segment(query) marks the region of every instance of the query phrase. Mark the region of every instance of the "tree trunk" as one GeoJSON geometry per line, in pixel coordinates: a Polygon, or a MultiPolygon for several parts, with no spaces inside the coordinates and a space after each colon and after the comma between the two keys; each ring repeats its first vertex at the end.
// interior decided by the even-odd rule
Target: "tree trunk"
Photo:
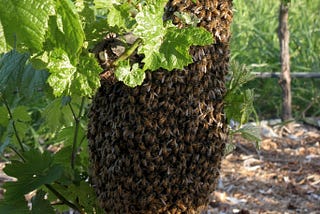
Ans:
{"type": "Polygon", "coordinates": [[[282,2],[280,7],[279,18],[279,31],[278,33],[280,45],[280,53],[281,69],[281,73],[279,83],[282,89],[282,117],[283,121],[287,121],[292,119],[291,92],[291,87],[290,66],[289,43],[288,15],[289,7],[287,3],[282,2]]]}

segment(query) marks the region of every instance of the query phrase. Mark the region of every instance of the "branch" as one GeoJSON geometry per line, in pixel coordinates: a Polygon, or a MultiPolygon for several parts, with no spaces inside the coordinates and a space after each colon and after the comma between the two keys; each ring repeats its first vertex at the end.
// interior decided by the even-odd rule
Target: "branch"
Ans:
{"type": "Polygon", "coordinates": [[[11,145],[7,146],[12,150],[21,158],[23,162],[26,162],[25,158],[21,155],[23,154],[20,154],[18,150],[11,145]]]}
{"type": "Polygon", "coordinates": [[[84,106],[85,97],[82,97],[82,98],[78,115],[77,117],[70,103],[69,102],[69,106],[72,112],[75,122],[75,130],[74,135],[72,148],[71,161],[71,168],[74,169],[76,156],[77,150],[78,152],[77,148],[78,134],[79,130],[80,120],[84,106]]]}
{"type": "Polygon", "coordinates": [[[50,185],[49,184],[45,184],[46,187],[60,200],[66,205],[75,210],[81,213],[82,214],[86,213],[80,208],[74,204],[69,201],[62,195],[50,185]]]}
{"type": "Polygon", "coordinates": [[[129,49],[128,49],[118,58],[112,63],[115,66],[117,66],[119,63],[120,62],[125,60],[130,57],[133,53],[139,46],[142,41],[141,37],[140,39],[139,37],[132,45],[129,49]]]}
{"type": "Polygon", "coordinates": [[[3,102],[8,112],[10,120],[12,121],[12,124],[16,138],[20,146],[22,151],[24,152],[25,151],[23,145],[23,144],[20,138],[15,124],[15,119],[14,121],[13,115],[7,102],[5,98],[0,94],[1,99],[3,102]]]}

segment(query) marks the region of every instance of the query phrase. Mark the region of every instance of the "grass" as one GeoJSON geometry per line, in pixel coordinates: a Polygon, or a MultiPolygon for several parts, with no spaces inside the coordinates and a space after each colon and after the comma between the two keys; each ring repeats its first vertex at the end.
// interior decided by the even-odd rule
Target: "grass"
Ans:
{"type": "MultiPolygon", "coordinates": [[[[249,0],[245,1],[241,0],[234,0],[234,21],[232,26],[231,53],[231,60],[244,65],[253,71],[260,72],[280,72],[279,45],[277,30],[278,28],[278,16],[280,0],[249,0]]],[[[291,72],[320,72],[320,1],[306,0],[292,0],[289,11],[290,48],[291,62],[291,72]]],[[[280,117],[281,111],[281,92],[277,79],[257,79],[250,82],[247,87],[255,88],[256,94],[255,103],[255,107],[258,113],[261,118],[280,117]]],[[[311,105],[307,110],[307,115],[314,116],[320,115],[319,109],[320,103],[320,79],[292,79],[293,108],[293,115],[297,118],[301,117],[302,113],[307,107],[311,105]]]]}

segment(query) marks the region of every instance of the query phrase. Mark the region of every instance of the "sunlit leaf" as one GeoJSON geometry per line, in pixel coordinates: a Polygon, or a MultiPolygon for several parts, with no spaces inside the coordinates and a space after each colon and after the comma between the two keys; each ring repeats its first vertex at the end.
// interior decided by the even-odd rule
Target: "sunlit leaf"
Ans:
{"type": "Polygon", "coordinates": [[[164,24],[163,21],[164,6],[167,1],[161,1],[155,5],[151,4],[144,7],[146,8],[136,15],[137,25],[133,32],[137,36],[143,39],[143,43],[138,52],[145,55],[143,62],[145,63],[144,70],[155,70],[161,67],[170,71],[176,68],[181,70],[185,66],[193,62],[189,52],[190,45],[208,45],[213,43],[213,39],[211,34],[203,28],[191,27],[180,29],[169,23],[164,24]]]}
{"type": "Polygon", "coordinates": [[[15,41],[19,44],[26,44],[28,48],[35,51],[39,51],[42,49],[45,36],[48,26],[48,22],[49,16],[54,14],[55,10],[55,0],[9,0],[11,1],[4,0],[0,0],[0,18],[3,28],[7,43],[11,45],[11,47],[15,47],[15,41]]]}
{"type": "Polygon", "coordinates": [[[48,67],[51,73],[48,79],[49,86],[50,85],[53,89],[53,91],[54,95],[58,97],[63,95],[67,95],[71,94],[70,88],[76,71],[76,67],[72,65],[67,54],[61,49],[57,49],[51,53],[50,57],[50,61],[48,67]]]}
{"type": "Polygon", "coordinates": [[[124,61],[120,63],[115,72],[115,76],[116,76],[118,80],[122,81],[127,85],[131,87],[134,87],[138,85],[141,85],[145,77],[145,72],[141,69],[137,63],[133,64],[131,67],[129,61],[124,61]]]}
{"type": "Polygon", "coordinates": [[[99,74],[101,71],[101,69],[97,62],[93,57],[83,56],[84,57],[80,57],[80,62],[77,67],[77,71],[75,74],[74,80],[72,83],[71,92],[80,96],[86,97],[90,97],[100,85],[100,81],[99,74]]]}
{"type": "Polygon", "coordinates": [[[4,126],[4,127],[8,125],[9,119],[9,115],[7,110],[5,106],[0,106],[0,125],[4,126]]]}
{"type": "Polygon", "coordinates": [[[59,0],[57,7],[57,16],[56,21],[57,27],[55,30],[59,29],[60,34],[54,34],[59,36],[56,39],[57,44],[64,49],[72,63],[74,66],[77,62],[77,60],[80,53],[81,47],[83,44],[85,36],[79,16],[74,4],[71,0],[59,0]],[[62,40],[61,35],[64,35],[62,40]]]}

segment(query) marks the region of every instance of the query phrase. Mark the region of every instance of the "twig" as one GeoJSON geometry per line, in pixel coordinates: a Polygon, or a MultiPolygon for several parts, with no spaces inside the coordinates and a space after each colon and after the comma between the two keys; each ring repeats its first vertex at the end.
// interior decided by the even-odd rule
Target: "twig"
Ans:
{"type": "Polygon", "coordinates": [[[10,120],[12,121],[12,124],[16,138],[20,146],[22,151],[24,152],[25,151],[23,145],[23,144],[20,138],[15,124],[15,119],[14,121],[13,115],[7,102],[5,98],[0,95],[0,97],[4,104],[8,112],[10,120]]]}
{"type": "Polygon", "coordinates": [[[74,135],[72,148],[71,161],[71,168],[74,169],[75,162],[76,156],[77,150],[78,152],[77,145],[78,136],[80,121],[80,117],[81,117],[84,105],[85,97],[82,97],[82,98],[79,111],[78,116],[76,115],[74,110],[73,109],[71,104],[69,102],[69,106],[73,115],[75,122],[75,130],[74,135]]]}
{"type": "Polygon", "coordinates": [[[46,187],[60,200],[66,205],[75,210],[81,213],[82,214],[86,213],[80,208],[74,204],[69,201],[62,195],[50,185],[49,184],[45,184],[46,187]]]}
{"type": "Polygon", "coordinates": [[[25,158],[21,155],[23,154],[20,154],[18,150],[12,146],[11,145],[7,146],[12,150],[21,158],[23,162],[26,162],[25,158]]]}
{"type": "Polygon", "coordinates": [[[114,66],[117,66],[119,63],[120,62],[130,57],[135,50],[137,49],[142,41],[141,37],[140,39],[139,37],[132,45],[129,49],[124,52],[120,57],[116,59],[113,63],[114,66]]]}

